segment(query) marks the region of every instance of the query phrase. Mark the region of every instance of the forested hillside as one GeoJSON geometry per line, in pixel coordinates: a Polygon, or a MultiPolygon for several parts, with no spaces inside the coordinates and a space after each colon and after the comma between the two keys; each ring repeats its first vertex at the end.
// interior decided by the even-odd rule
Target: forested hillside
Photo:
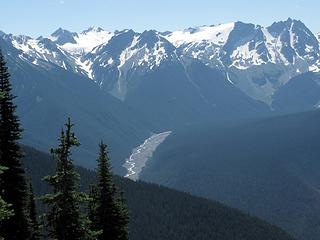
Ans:
{"type": "Polygon", "coordinates": [[[280,116],[243,123],[231,124],[216,126],[209,124],[194,125],[174,132],[160,145],[142,173],[142,180],[153,182],[200,196],[216,200],[264,219],[283,228],[292,233],[299,239],[310,240],[318,240],[320,233],[319,220],[320,212],[319,208],[320,204],[319,186],[320,182],[320,164],[319,160],[320,150],[320,111],[312,111],[297,114],[280,116]]]}
{"type": "MultiPolygon", "coordinates": [[[[115,177],[117,185],[122,189],[127,200],[130,213],[130,240],[163,240],[168,239],[181,240],[179,239],[223,240],[292,240],[292,238],[280,229],[260,220],[223,205],[219,203],[192,196],[188,194],[168,189],[157,185],[140,182],[135,182],[119,177],[115,177]]],[[[25,156],[24,163],[28,174],[31,178],[37,195],[47,192],[48,186],[40,179],[44,176],[49,174],[54,171],[55,166],[50,156],[46,154],[29,147],[24,147],[25,156]]],[[[79,167],[78,170],[81,176],[81,186],[82,190],[87,190],[90,183],[94,182],[95,172],[79,167]]]]}

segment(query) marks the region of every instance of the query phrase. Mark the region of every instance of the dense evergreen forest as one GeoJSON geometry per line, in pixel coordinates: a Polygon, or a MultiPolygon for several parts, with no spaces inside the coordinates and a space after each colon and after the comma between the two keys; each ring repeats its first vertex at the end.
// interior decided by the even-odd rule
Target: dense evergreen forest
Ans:
{"type": "Polygon", "coordinates": [[[143,180],[167,186],[167,187],[189,192],[195,195],[219,201],[263,219],[280,227],[293,234],[297,239],[306,240],[318,240],[320,235],[319,215],[320,195],[318,189],[320,182],[319,174],[320,164],[319,158],[320,152],[320,110],[311,111],[248,121],[241,123],[230,123],[219,126],[210,124],[201,124],[175,131],[159,146],[139,177],[143,180]]]}
{"type": "Polygon", "coordinates": [[[4,58],[0,50],[0,240],[37,240],[41,239],[74,240],[100,240],[107,239],[128,240],[128,226],[129,220],[127,208],[123,195],[114,184],[106,145],[102,141],[99,146],[100,150],[97,158],[98,168],[95,184],[91,185],[90,195],[84,192],[80,192],[78,182],[80,178],[71,157],[74,148],[81,146],[73,129],[74,125],[69,118],[66,124],[62,127],[58,141],[58,146],[50,150],[52,156],[55,163],[54,171],[42,177],[40,181],[44,181],[50,186],[40,199],[43,204],[41,219],[38,213],[32,182],[26,178],[25,169],[22,163],[23,153],[21,149],[20,141],[22,137],[22,130],[14,101],[15,97],[12,93],[12,88],[9,72],[4,58]]]}
{"type": "MultiPolygon", "coordinates": [[[[124,196],[127,201],[130,218],[130,224],[129,231],[131,240],[163,240],[168,239],[172,240],[199,239],[204,240],[208,239],[227,240],[291,240],[292,238],[278,228],[258,219],[245,214],[237,210],[225,206],[219,203],[192,196],[192,195],[180,192],[156,185],[142,182],[136,182],[120,177],[115,176],[116,185],[124,192],[124,196]]],[[[38,151],[33,148],[25,146],[23,148],[25,155],[24,162],[27,174],[32,178],[34,188],[37,195],[41,195],[47,192],[49,187],[45,182],[41,181],[42,177],[49,174],[54,171],[55,165],[50,155],[38,151]]],[[[96,177],[95,172],[78,166],[77,170],[80,174],[81,178],[80,185],[82,191],[88,191],[90,185],[94,182],[96,177]]]]}

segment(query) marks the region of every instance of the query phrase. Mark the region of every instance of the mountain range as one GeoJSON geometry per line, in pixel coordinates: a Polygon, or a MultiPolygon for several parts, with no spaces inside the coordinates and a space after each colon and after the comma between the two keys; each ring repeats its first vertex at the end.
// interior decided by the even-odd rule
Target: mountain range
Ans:
{"type": "Polygon", "coordinates": [[[252,98],[271,104],[273,94],[293,77],[308,71],[319,71],[319,43],[316,37],[301,21],[290,19],[284,21],[276,22],[268,27],[240,22],[191,28],[182,31],[168,32],[163,33],[153,30],[146,31],[139,33],[129,30],[110,32],[105,31],[101,28],[92,27],[80,33],[75,33],[60,28],[47,38],[41,37],[35,39],[25,36],[17,36],[1,34],[2,38],[6,40],[19,51],[18,57],[36,66],[43,67],[49,63],[85,76],[93,80],[110,93],[120,99],[124,100],[130,92],[128,90],[131,84],[133,75],[154,71],[162,65],[169,62],[174,63],[178,62],[185,67],[187,59],[198,59],[207,66],[221,70],[229,82],[233,84],[252,98]],[[247,75],[247,69],[253,69],[254,73],[247,75]]]}
{"type": "MultiPolygon", "coordinates": [[[[112,148],[116,149],[113,158],[116,162],[123,161],[134,147],[153,132],[168,130],[194,123],[213,120],[238,119],[263,116],[277,112],[289,112],[309,110],[317,108],[320,102],[319,73],[319,43],[316,37],[301,21],[290,19],[274,23],[268,27],[240,22],[191,28],[182,31],[164,32],[150,30],[139,33],[132,30],[109,32],[97,27],[92,27],[80,33],[71,32],[60,28],[48,37],[40,37],[36,39],[26,36],[0,33],[0,46],[6,57],[13,78],[15,94],[19,96],[17,100],[22,121],[26,130],[25,141],[45,151],[53,144],[56,134],[67,115],[72,116],[81,130],[80,135],[84,141],[84,152],[78,154],[82,164],[89,166],[94,157],[92,153],[100,138],[110,139],[112,148]]],[[[121,171],[121,164],[116,164],[117,171],[121,171]]]]}
{"type": "Polygon", "coordinates": [[[189,28],[181,31],[163,32],[148,30],[141,33],[129,29],[110,32],[94,26],[78,34],[60,28],[49,36],[34,38],[0,32],[0,48],[6,59],[10,72],[19,115],[24,131],[23,142],[46,152],[56,144],[60,129],[69,116],[75,124],[75,131],[82,145],[80,150],[72,154],[78,164],[91,168],[95,167],[97,146],[101,139],[108,143],[114,172],[121,175],[126,173],[122,166],[133,150],[154,133],[171,131],[172,135],[162,143],[143,171],[142,178],[203,196],[216,199],[259,216],[288,230],[300,239],[317,239],[319,229],[315,227],[318,212],[317,173],[307,174],[316,167],[317,147],[315,143],[318,115],[305,115],[255,121],[247,119],[259,119],[275,115],[308,111],[318,109],[320,104],[320,63],[319,40],[300,20],[289,19],[265,27],[254,24],[241,22],[189,28]],[[217,128],[230,122],[237,123],[236,127],[217,128]],[[239,164],[238,155],[244,161],[239,164]],[[221,163],[219,159],[228,159],[221,163]],[[296,129],[300,131],[292,135],[296,129]]]}
{"type": "Polygon", "coordinates": [[[79,135],[83,140],[83,152],[78,154],[81,164],[91,167],[94,160],[95,145],[103,138],[110,142],[116,170],[119,174],[123,170],[121,166],[131,150],[154,132],[170,130],[194,123],[206,121],[224,121],[228,119],[240,119],[265,116],[273,113],[310,110],[318,107],[320,100],[319,75],[319,42],[316,36],[300,21],[289,18],[285,21],[276,22],[268,27],[240,22],[190,28],[181,31],[165,32],[150,30],[139,33],[132,30],[126,30],[110,32],[97,27],[92,27],[80,33],[71,32],[60,28],[47,37],[32,38],[27,36],[0,33],[0,46],[7,60],[12,77],[22,123],[26,130],[24,141],[46,151],[55,142],[56,134],[67,116],[71,116],[81,129],[79,135]]]}

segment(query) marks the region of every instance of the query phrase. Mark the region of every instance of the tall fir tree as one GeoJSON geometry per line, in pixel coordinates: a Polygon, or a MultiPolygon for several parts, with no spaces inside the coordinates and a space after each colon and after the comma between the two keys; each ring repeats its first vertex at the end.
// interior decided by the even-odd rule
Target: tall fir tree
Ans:
{"type": "Polygon", "coordinates": [[[119,229],[118,228],[119,235],[118,240],[128,240],[129,238],[129,213],[126,202],[124,196],[123,192],[120,192],[120,197],[117,199],[119,212],[118,217],[119,215],[118,219],[119,225],[118,223],[119,229]]]}
{"type": "Polygon", "coordinates": [[[0,195],[4,201],[11,204],[14,215],[7,219],[0,220],[0,235],[9,240],[12,239],[20,239],[18,240],[28,239],[30,235],[30,231],[28,223],[28,219],[26,213],[26,207],[27,187],[24,170],[21,164],[21,159],[23,156],[18,142],[21,138],[22,129],[20,127],[19,120],[16,114],[16,106],[13,102],[15,97],[12,94],[12,87],[10,81],[10,75],[6,66],[5,59],[0,51],[0,90],[1,94],[0,103],[0,153],[0,165],[4,166],[7,170],[1,175],[0,195]]]}
{"type": "MultiPolygon", "coordinates": [[[[12,216],[13,216],[13,212],[11,208],[11,205],[7,203],[3,200],[1,196],[0,197],[0,224],[1,222],[2,221],[8,219],[12,216]]],[[[6,170],[7,169],[2,166],[0,166],[0,175],[2,174],[4,170],[6,170]]],[[[5,239],[1,236],[1,232],[0,234],[0,240],[4,240],[5,239]]],[[[0,184],[1,186],[1,181],[0,184]]]]}
{"type": "MultiPolygon", "coordinates": [[[[7,219],[12,216],[13,216],[13,212],[11,208],[11,205],[7,203],[3,200],[1,196],[0,197],[0,222],[5,219],[7,219]]],[[[4,167],[0,165],[0,176],[7,168],[4,167]]],[[[1,91],[0,94],[0,99],[4,96],[1,91]]],[[[1,158],[1,151],[0,153],[0,160],[1,158]]],[[[0,180],[0,187],[1,185],[1,178],[0,180]]],[[[1,235],[0,238],[1,239],[2,239],[1,235]]],[[[1,127],[0,130],[1,132],[1,127]]]]}
{"type": "Polygon", "coordinates": [[[112,175],[110,161],[108,157],[107,145],[101,142],[99,146],[98,168],[97,171],[97,185],[91,189],[91,199],[95,202],[91,204],[89,217],[90,216],[93,228],[98,231],[100,230],[103,232],[98,236],[98,240],[125,240],[129,239],[128,236],[128,215],[123,201],[119,197],[115,186],[113,182],[113,177],[112,175]]]}
{"type": "Polygon", "coordinates": [[[93,229],[100,232],[101,235],[102,230],[98,228],[97,208],[98,196],[98,190],[96,186],[94,185],[90,185],[89,188],[89,193],[88,212],[88,217],[91,225],[91,229],[93,229]]]}
{"type": "MultiPolygon", "coordinates": [[[[0,197],[0,222],[5,219],[9,219],[12,215],[13,217],[13,209],[12,211],[11,206],[13,205],[9,204],[3,200],[1,196],[0,197]]],[[[7,169],[2,166],[0,166],[0,175],[7,169]]],[[[0,238],[1,240],[1,235],[0,238]]],[[[1,181],[0,183],[1,185],[1,181]]]]}
{"type": "Polygon", "coordinates": [[[66,130],[62,129],[61,133],[59,146],[51,151],[56,161],[56,171],[54,175],[45,177],[44,180],[48,182],[52,187],[53,193],[44,196],[43,201],[48,205],[49,209],[46,217],[49,236],[51,238],[59,240],[70,240],[91,239],[92,232],[87,227],[88,223],[86,218],[81,214],[80,209],[81,202],[87,200],[87,196],[85,194],[78,192],[78,187],[77,183],[79,180],[79,175],[75,170],[73,162],[71,158],[71,148],[80,145],[78,140],[72,130],[73,125],[69,118],[67,123],[65,124],[66,130]]]}
{"type": "Polygon", "coordinates": [[[29,192],[27,202],[27,207],[29,219],[30,224],[31,232],[30,240],[37,240],[41,238],[40,229],[40,224],[39,224],[37,212],[36,207],[35,198],[33,188],[30,180],[29,185],[29,192]]]}

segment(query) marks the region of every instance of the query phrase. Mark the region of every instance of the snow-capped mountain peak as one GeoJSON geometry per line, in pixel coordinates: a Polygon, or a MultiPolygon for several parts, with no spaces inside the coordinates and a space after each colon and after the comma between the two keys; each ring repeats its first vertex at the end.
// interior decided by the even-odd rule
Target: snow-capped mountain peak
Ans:
{"type": "Polygon", "coordinates": [[[15,53],[18,58],[33,65],[37,66],[41,66],[46,68],[52,64],[60,67],[66,70],[70,70],[74,69],[74,67],[68,54],[68,53],[59,48],[59,46],[50,39],[41,37],[37,39],[34,39],[28,36],[23,35],[15,36],[11,34],[4,34],[1,39],[5,40],[8,44],[8,45],[16,49],[15,53]]]}
{"type": "Polygon", "coordinates": [[[128,71],[131,75],[134,72],[146,72],[153,71],[163,63],[167,61],[171,61],[177,59],[175,51],[176,49],[169,41],[154,30],[149,30],[142,33],[138,33],[131,30],[124,30],[115,33],[113,37],[108,42],[101,45],[96,48],[88,54],[81,60],[91,64],[91,68],[93,79],[97,81],[101,87],[107,88],[110,93],[121,99],[125,99],[126,95],[128,71]],[[118,84],[109,84],[116,82],[118,84]]]}
{"type": "Polygon", "coordinates": [[[271,36],[277,41],[276,44],[281,43],[280,52],[291,64],[299,59],[303,59],[313,62],[317,61],[319,54],[319,46],[317,38],[314,35],[301,21],[289,18],[287,21],[282,21],[274,23],[269,27],[267,29],[271,36]]]}
{"type": "Polygon", "coordinates": [[[234,27],[234,23],[232,22],[233,23],[222,24],[214,26],[204,26],[195,28],[191,28],[181,31],[177,31],[173,32],[166,36],[166,38],[176,46],[178,47],[184,44],[197,43],[204,41],[205,41],[216,44],[217,45],[224,45],[227,40],[230,33],[233,29],[234,27]]]}
{"type": "Polygon", "coordinates": [[[114,34],[106,31],[99,27],[91,27],[86,30],[82,31],[80,34],[76,34],[76,33],[72,35],[72,41],[59,42],[63,44],[57,43],[61,49],[69,53],[75,64],[77,72],[85,74],[89,78],[93,79],[92,71],[91,68],[92,62],[88,60],[83,60],[84,56],[92,51],[97,47],[103,44],[105,44],[111,39],[114,34]]]}
{"type": "Polygon", "coordinates": [[[92,58],[99,62],[99,65],[104,67],[115,64],[120,68],[128,64],[132,67],[147,66],[151,68],[155,66],[159,66],[160,62],[168,56],[173,54],[175,47],[167,40],[154,30],[145,31],[142,33],[137,33],[132,30],[123,30],[125,31],[118,32],[112,37],[108,43],[103,44],[98,47],[87,56],[87,58],[92,58]]]}
{"type": "Polygon", "coordinates": [[[309,71],[318,71],[320,54],[319,47],[319,42],[316,36],[300,21],[289,18],[285,21],[276,22],[269,27],[265,27],[249,23],[235,22],[224,24],[191,28],[182,31],[166,32],[161,33],[154,30],[145,31],[140,34],[129,29],[121,31],[108,32],[98,27],[91,27],[79,33],[72,32],[59,28],[48,38],[33,39],[26,36],[15,36],[0,32],[0,36],[17,50],[19,58],[34,65],[46,65],[54,64],[67,70],[71,70],[88,77],[107,89],[113,94],[123,99],[126,93],[127,76],[136,72],[142,74],[157,70],[164,62],[180,62],[187,59],[195,59],[212,68],[217,68],[225,72],[231,82],[253,98],[270,103],[272,95],[280,85],[284,84],[296,75],[309,71]],[[251,74],[249,78],[244,70],[253,69],[256,74],[251,74]]]}
{"type": "Polygon", "coordinates": [[[199,59],[207,65],[214,67],[234,67],[240,69],[246,69],[253,66],[270,63],[277,64],[279,63],[288,65],[303,61],[315,62],[319,55],[319,44],[312,32],[300,21],[289,19],[282,22],[276,22],[269,27],[265,27],[248,23],[238,22],[231,23],[214,26],[206,26],[194,28],[190,28],[183,31],[179,31],[168,33],[165,37],[179,49],[180,54],[199,59]]]}
{"type": "Polygon", "coordinates": [[[63,44],[60,45],[63,49],[78,57],[84,54],[84,53],[88,53],[98,46],[109,41],[113,35],[113,33],[109,32],[106,31],[101,28],[97,27],[90,27],[89,29],[85,30],[79,34],[76,34],[73,38],[74,41],[67,42],[63,44]]]}

